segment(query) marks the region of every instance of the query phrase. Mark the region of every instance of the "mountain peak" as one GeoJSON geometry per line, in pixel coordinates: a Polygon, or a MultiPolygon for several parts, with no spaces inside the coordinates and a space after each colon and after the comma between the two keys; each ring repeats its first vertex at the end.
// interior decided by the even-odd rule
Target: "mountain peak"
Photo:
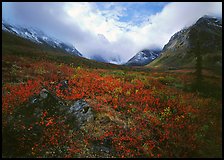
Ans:
{"type": "Polygon", "coordinates": [[[197,25],[215,25],[221,27],[223,26],[221,26],[222,24],[222,18],[218,17],[210,16],[206,15],[198,19],[196,23],[194,24],[197,25]]]}
{"type": "Polygon", "coordinates": [[[219,19],[219,20],[223,18],[219,17],[209,15],[205,15],[200,18],[198,19],[204,19],[202,18],[207,19],[219,19]]]}
{"type": "Polygon", "coordinates": [[[137,66],[141,66],[145,65],[149,63],[158,57],[160,53],[160,50],[154,49],[151,50],[147,49],[143,49],[130,59],[126,64],[126,65],[137,66]]]}

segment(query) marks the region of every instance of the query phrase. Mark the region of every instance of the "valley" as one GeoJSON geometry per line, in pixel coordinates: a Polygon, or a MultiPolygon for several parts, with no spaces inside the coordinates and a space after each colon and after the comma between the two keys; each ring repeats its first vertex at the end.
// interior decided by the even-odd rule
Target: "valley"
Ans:
{"type": "Polygon", "coordinates": [[[99,62],[82,57],[71,55],[51,47],[37,44],[7,32],[2,31],[2,122],[3,145],[2,157],[10,158],[14,157],[65,158],[98,158],[102,157],[115,158],[126,158],[130,157],[145,158],[206,158],[221,158],[222,152],[222,76],[219,70],[203,67],[202,72],[202,84],[194,86],[195,80],[195,66],[177,67],[131,66],[123,66],[99,62]]]}

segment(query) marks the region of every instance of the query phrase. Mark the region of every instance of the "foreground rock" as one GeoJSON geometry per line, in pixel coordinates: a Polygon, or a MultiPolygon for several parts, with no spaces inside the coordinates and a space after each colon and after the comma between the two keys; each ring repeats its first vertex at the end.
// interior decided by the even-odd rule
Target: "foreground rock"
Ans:
{"type": "Polygon", "coordinates": [[[39,95],[32,97],[28,103],[26,104],[27,108],[34,108],[35,116],[36,114],[39,118],[40,114],[43,109],[48,111],[49,114],[54,115],[60,115],[64,114],[65,116],[65,121],[67,121],[71,124],[73,124],[74,128],[78,129],[88,123],[93,121],[94,119],[94,114],[90,105],[85,101],[81,99],[82,100],[75,101],[69,105],[67,106],[65,102],[57,97],[46,89],[42,89],[39,95]]]}
{"type": "Polygon", "coordinates": [[[94,115],[92,109],[89,105],[88,103],[83,100],[79,100],[75,102],[69,109],[69,113],[71,113],[75,118],[77,122],[77,126],[80,127],[84,125],[89,122],[92,122],[94,119],[94,115]]]}
{"type": "MultiPolygon", "coordinates": [[[[103,113],[96,113],[91,106],[89,101],[89,103],[82,99],[74,101],[66,101],[62,100],[58,97],[48,90],[44,88],[40,92],[40,93],[31,97],[28,101],[21,105],[17,107],[13,115],[9,117],[9,123],[16,124],[12,126],[9,125],[8,128],[4,128],[4,134],[9,139],[5,139],[3,143],[7,150],[13,149],[14,151],[11,153],[7,153],[7,157],[24,157],[26,154],[26,157],[32,157],[32,148],[34,144],[39,143],[40,139],[43,137],[47,130],[51,128],[49,125],[49,119],[53,118],[53,121],[62,122],[62,125],[67,125],[71,128],[69,129],[76,134],[75,141],[80,141],[82,146],[83,133],[88,134],[96,138],[104,134],[105,131],[109,129],[108,127],[114,125],[119,125],[117,121],[112,118],[112,120],[107,114],[103,113]],[[24,146],[26,146],[26,151],[22,148],[18,147],[21,142],[20,139],[23,139],[24,146]],[[18,145],[4,144],[13,140],[13,144],[18,144],[18,145]]],[[[104,139],[98,140],[94,139],[90,140],[87,146],[83,147],[84,153],[86,152],[85,156],[90,157],[113,157],[114,151],[111,137],[105,137],[104,139]]],[[[55,154],[51,155],[53,156],[47,155],[50,157],[63,157],[67,154],[58,152],[62,149],[66,150],[66,146],[61,145],[59,148],[54,150],[55,154]]],[[[48,134],[52,134],[50,131],[48,134]]],[[[70,134],[64,135],[69,136],[70,134]]]]}

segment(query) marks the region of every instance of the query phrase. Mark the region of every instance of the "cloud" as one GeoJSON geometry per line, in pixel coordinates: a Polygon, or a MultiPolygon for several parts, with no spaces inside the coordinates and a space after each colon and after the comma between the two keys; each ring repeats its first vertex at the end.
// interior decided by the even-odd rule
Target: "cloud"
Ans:
{"type": "Polygon", "coordinates": [[[185,2],[157,3],[145,2],[141,3],[133,2],[123,2],[117,3],[113,2],[107,3],[95,3],[81,2],[77,3],[67,2],[54,3],[50,2],[18,2],[20,3],[12,2],[3,2],[3,18],[4,18],[16,24],[32,26],[39,28],[48,34],[66,42],[69,42],[75,45],[78,50],[85,56],[90,57],[97,54],[108,59],[119,56],[122,61],[127,61],[140,50],[147,48],[151,49],[156,48],[162,49],[164,45],[168,42],[171,36],[176,32],[195,23],[202,15],[222,16],[222,2],[185,2]]]}
{"type": "MultiPolygon", "coordinates": [[[[68,18],[67,14],[61,6],[65,4],[65,3],[60,4],[56,3],[52,3],[30,2],[21,2],[17,3],[11,3],[9,4],[10,8],[10,15],[12,16],[11,21],[12,23],[22,25],[20,26],[25,26],[29,27],[30,26],[41,29],[48,34],[61,39],[61,38],[67,41],[69,41],[75,38],[72,38],[73,33],[74,35],[76,40],[79,41],[84,41],[87,35],[77,24],[70,22],[72,21],[68,18]]],[[[4,11],[3,13],[3,18],[4,16],[4,11]]]]}

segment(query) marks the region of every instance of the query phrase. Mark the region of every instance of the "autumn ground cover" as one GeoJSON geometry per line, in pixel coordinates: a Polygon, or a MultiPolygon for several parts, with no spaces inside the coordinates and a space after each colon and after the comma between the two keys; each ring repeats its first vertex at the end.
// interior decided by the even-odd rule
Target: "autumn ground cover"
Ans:
{"type": "Polygon", "coordinates": [[[38,60],[27,57],[11,55],[3,55],[2,66],[2,111],[3,157],[103,157],[106,155],[93,155],[89,149],[92,144],[107,139],[114,150],[107,157],[221,157],[221,147],[222,143],[221,130],[221,109],[222,105],[221,92],[221,76],[210,76],[208,71],[204,72],[204,78],[205,90],[192,90],[191,85],[194,80],[194,75],[190,72],[157,71],[153,70],[148,71],[142,70],[105,69],[95,69],[88,67],[79,67],[67,64],[45,60],[38,60]],[[67,123],[64,122],[65,115],[60,111],[51,112],[47,107],[40,110],[41,116],[36,118],[30,109],[23,105],[33,96],[39,93],[42,88],[47,89],[60,99],[64,101],[68,104],[72,101],[83,99],[87,101],[91,106],[96,114],[95,120],[78,130],[73,128],[73,122],[67,123]],[[59,81],[68,80],[68,89],[61,91],[59,81]],[[41,128],[37,134],[35,127],[41,128]]]}

